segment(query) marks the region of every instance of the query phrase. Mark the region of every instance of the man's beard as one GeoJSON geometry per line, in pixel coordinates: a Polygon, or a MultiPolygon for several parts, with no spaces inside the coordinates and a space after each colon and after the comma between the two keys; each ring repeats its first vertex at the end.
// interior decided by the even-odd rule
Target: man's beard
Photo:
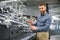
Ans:
{"type": "Polygon", "coordinates": [[[46,12],[41,12],[42,17],[45,13],[46,12]]]}
{"type": "Polygon", "coordinates": [[[41,16],[43,16],[45,15],[41,13],[41,16]]]}

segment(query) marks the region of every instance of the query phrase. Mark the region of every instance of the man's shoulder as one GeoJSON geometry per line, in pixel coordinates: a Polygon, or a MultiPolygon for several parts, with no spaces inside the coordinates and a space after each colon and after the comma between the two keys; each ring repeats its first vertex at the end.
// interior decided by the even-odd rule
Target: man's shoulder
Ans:
{"type": "Polygon", "coordinates": [[[51,19],[51,16],[48,14],[46,14],[46,17],[50,19],[51,19]]]}
{"type": "Polygon", "coordinates": [[[46,15],[46,16],[51,17],[47,12],[46,15]]]}

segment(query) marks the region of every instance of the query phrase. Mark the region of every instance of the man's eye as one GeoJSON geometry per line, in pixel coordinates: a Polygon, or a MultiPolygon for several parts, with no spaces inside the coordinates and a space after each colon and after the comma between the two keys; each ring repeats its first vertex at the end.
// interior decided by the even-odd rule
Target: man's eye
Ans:
{"type": "Polygon", "coordinates": [[[41,9],[43,9],[42,7],[41,9]]]}
{"type": "Polygon", "coordinates": [[[38,9],[42,9],[44,8],[40,8],[38,9]]]}

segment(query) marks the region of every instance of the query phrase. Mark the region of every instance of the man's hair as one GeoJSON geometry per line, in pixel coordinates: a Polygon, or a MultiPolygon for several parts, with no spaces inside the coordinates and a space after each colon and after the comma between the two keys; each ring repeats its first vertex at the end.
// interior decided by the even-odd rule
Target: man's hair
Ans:
{"type": "Polygon", "coordinates": [[[44,2],[42,2],[38,5],[41,6],[43,5],[46,6],[46,3],[44,2]]]}

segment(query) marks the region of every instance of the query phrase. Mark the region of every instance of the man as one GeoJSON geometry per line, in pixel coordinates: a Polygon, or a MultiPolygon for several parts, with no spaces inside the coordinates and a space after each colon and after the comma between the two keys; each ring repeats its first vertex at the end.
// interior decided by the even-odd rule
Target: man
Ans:
{"type": "Polygon", "coordinates": [[[31,29],[37,31],[37,40],[48,40],[49,36],[49,32],[47,31],[49,31],[49,27],[51,23],[51,18],[46,11],[47,7],[46,9],[46,4],[45,3],[41,3],[39,6],[40,14],[37,18],[37,20],[36,24],[32,25],[32,21],[30,21],[31,26],[30,27],[31,29]],[[34,26],[35,25],[37,26],[34,26]]]}

